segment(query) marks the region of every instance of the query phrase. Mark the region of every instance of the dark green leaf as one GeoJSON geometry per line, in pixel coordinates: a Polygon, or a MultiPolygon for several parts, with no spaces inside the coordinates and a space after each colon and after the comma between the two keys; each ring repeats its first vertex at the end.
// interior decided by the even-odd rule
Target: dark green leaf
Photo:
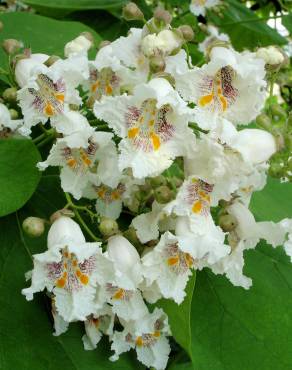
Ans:
{"type": "Polygon", "coordinates": [[[195,285],[196,277],[195,271],[188,283],[186,290],[186,296],[183,302],[178,306],[174,301],[170,300],[163,299],[158,302],[157,305],[162,308],[167,314],[169,319],[169,323],[171,328],[172,334],[177,342],[185,349],[188,354],[192,357],[192,352],[191,323],[191,309],[193,293],[195,285]]]}
{"type": "Polygon", "coordinates": [[[226,3],[228,8],[223,12],[224,16],[221,18],[213,13],[210,17],[214,24],[219,27],[221,32],[227,33],[230,37],[234,48],[241,50],[245,48],[252,49],[261,46],[265,46],[273,44],[283,45],[287,43],[286,39],[280,35],[277,31],[273,29],[266,24],[266,20],[261,20],[255,13],[250,10],[243,4],[235,0],[230,0],[226,3]]]}
{"type": "Polygon", "coordinates": [[[24,2],[30,6],[34,6],[46,8],[62,9],[75,10],[81,10],[102,9],[110,9],[120,7],[127,3],[129,0],[47,0],[44,5],[43,0],[25,0],[24,2]]]}
{"type": "Polygon", "coordinates": [[[36,166],[37,162],[41,160],[40,155],[36,147],[31,140],[10,138],[0,140],[0,190],[0,216],[4,216],[17,210],[23,206],[28,200],[31,197],[37,186],[40,178],[40,173],[36,166]]]}
{"type": "Polygon", "coordinates": [[[291,13],[282,17],[282,24],[286,27],[290,34],[291,36],[292,32],[292,15],[291,13]]]}
{"type": "MultiPolygon", "coordinates": [[[[275,249],[262,243],[255,250],[249,250],[245,255],[246,268],[244,273],[253,279],[253,286],[247,291],[242,288],[235,287],[224,277],[215,275],[208,271],[199,272],[197,276],[196,289],[194,294],[192,310],[192,348],[194,365],[197,370],[236,370],[240,369],[249,370],[259,369],[264,370],[291,370],[292,346],[291,338],[292,324],[291,308],[292,302],[292,265],[281,247],[275,249]]],[[[292,216],[291,202],[292,194],[291,184],[286,186],[269,180],[269,185],[260,193],[256,193],[253,202],[253,207],[259,220],[267,220],[271,217],[275,220],[292,216]]]]}

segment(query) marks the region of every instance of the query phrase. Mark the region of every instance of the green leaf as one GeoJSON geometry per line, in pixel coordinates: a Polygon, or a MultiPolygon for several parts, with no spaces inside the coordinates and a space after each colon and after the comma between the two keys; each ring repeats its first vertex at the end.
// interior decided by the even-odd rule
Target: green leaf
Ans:
{"type": "Polygon", "coordinates": [[[291,36],[292,32],[292,13],[285,15],[282,17],[282,24],[286,27],[290,34],[291,36]]]}
{"type": "Polygon", "coordinates": [[[108,9],[120,7],[127,3],[129,0],[46,0],[45,7],[43,0],[26,0],[23,2],[31,6],[37,6],[49,8],[65,9],[74,10],[82,10],[103,9],[108,9]]]}
{"type": "Polygon", "coordinates": [[[44,175],[35,194],[19,214],[5,217],[0,220],[0,267],[1,275],[0,294],[1,298],[0,315],[1,326],[0,335],[1,348],[0,369],[43,370],[53,369],[72,370],[140,370],[144,368],[128,354],[122,355],[119,361],[114,363],[109,361],[110,351],[110,345],[106,339],[101,342],[95,351],[84,351],[81,338],[84,333],[83,324],[72,323],[68,332],[58,337],[52,335],[53,327],[49,301],[44,293],[37,293],[33,301],[27,302],[21,293],[21,289],[27,286],[24,275],[32,266],[31,254],[43,252],[46,248],[46,235],[40,238],[34,239],[28,238],[23,234],[20,226],[24,218],[30,215],[34,215],[48,218],[51,213],[64,206],[64,200],[57,175],[44,175]]]}
{"type": "Polygon", "coordinates": [[[266,24],[266,20],[262,20],[252,11],[238,1],[234,0],[229,0],[226,2],[227,8],[223,13],[223,19],[213,13],[211,14],[210,18],[218,28],[219,27],[221,32],[227,33],[230,37],[234,48],[241,50],[245,48],[252,49],[261,46],[265,46],[274,44],[283,45],[287,43],[286,39],[280,35],[277,31],[273,29],[266,24]]]}
{"type": "MultiPolygon", "coordinates": [[[[247,291],[242,288],[234,287],[224,276],[216,276],[209,271],[204,271],[197,274],[196,288],[193,299],[192,314],[192,348],[194,365],[197,370],[236,370],[240,369],[249,370],[259,369],[264,370],[291,370],[292,346],[291,338],[292,324],[291,308],[292,302],[292,265],[281,247],[275,249],[262,243],[255,250],[248,250],[245,255],[245,274],[253,279],[253,286],[247,291]]],[[[291,185],[279,184],[270,180],[268,186],[260,193],[256,193],[253,200],[253,208],[258,211],[257,216],[258,220],[268,220],[270,216],[275,220],[286,217],[292,217],[291,203],[292,195],[291,185]]]]}
{"type": "Polygon", "coordinates": [[[0,140],[0,190],[0,217],[11,213],[22,207],[28,200],[31,197],[37,186],[40,178],[40,173],[36,166],[36,165],[41,159],[40,155],[36,147],[31,140],[11,138],[0,140]]]}
{"type": "Polygon", "coordinates": [[[186,288],[186,296],[183,302],[179,305],[173,301],[164,299],[161,300],[156,304],[160,307],[167,313],[172,334],[176,341],[185,349],[188,354],[192,357],[192,353],[191,348],[192,348],[191,327],[191,309],[193,293],[195,285],[196,280],[196,276],[195,271],[189,281],[186,288]]]}
{"type": "MultiPolygon", "coordinates": [[[[100,36],[90,28],[78,22],[62,21],[55,20],[25,12],[19,13],[15,12],[13,13],[8,13],[0,14],[0,21],[3,23],[4,27],[0,34],[0,42],[8,38],[14,38],[22,41],[25,47],[30,47],[33,53],[43,53],[51,55],[56,55],[63,56],[64,44],[78,36],[81,32],[88,31],[93,34],[97,43],[101,40],[100,36]]],[[[0,51],[0,65],[7,65],[7,57],[1,49],[0,51]]]]}

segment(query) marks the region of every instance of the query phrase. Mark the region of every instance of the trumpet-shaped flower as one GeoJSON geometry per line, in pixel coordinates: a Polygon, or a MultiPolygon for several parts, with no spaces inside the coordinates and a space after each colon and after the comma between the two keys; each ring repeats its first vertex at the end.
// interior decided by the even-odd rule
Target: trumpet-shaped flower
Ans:
{"type": "Polygon", "coordinates": [[[127,322],[123,322],[124,330],[120,332],[115,331],[112,337],[112,342],[111,349],[115,351],[115,353],[110,359],[114,361],[118,360],[119,355],[132,349],[136,349],[138,360],[148,367],[152,367],[158,370],[164,370],[166,367],[170,351],[170,346],[166,337],[170,334],[167,317],[163,311],[163,310],[155,308],[153,313],[149,313],[139,320],[127,322]]]}
{"type": "Polygon", "coordinates": [[[190,115],[190,111],[186,104],[166,80],[158,78],[150,81],[149,83],[140,85],[135,88],[133,96],[105,97],[99,102],[95,102],[94,111],[97,118],[105,120],[112,127],[116,134],[122,138],[119,148],[121,153],[119,159],[119,168],[122,170],[129,167],[132,168],[134,177],[140,178],[157,175],[170,166],[174,158],[180,155],[184,155],[194,143],[195,137],[187,125],[190,115]],[[115,110],[111,110],[114,104],[115,110]]]}

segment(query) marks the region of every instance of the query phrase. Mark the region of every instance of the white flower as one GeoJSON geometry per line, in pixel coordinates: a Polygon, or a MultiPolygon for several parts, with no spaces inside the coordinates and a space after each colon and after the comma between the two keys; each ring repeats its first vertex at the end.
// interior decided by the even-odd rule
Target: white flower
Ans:
{"type": "Polygon", "coordinates": [[[9,130],[14,131],[22,125],[22,120],[12,120],[8,109],[5,104],[0,103],[0,132],[6,128],[11,129],[9,130]]]}
{"type": "Polygon", "coordinates": [[[214,47],[210,54],[210,62],[201,67],[188,72],[177,81],[176,88],[182,95],[185,100],[193,102],[198,105],[195,109],[196,117],[196,121],[200,127],[207,130],[212,129],[216,126],[218,118],[223,117],[235,124],[247,124],[256,117],[262,108],[265,100],[265,70],[263,60],[256,58],[254,54],[247,52],[243,53],[239,53],[233,50],[220,47],[214,47]]]}
{"type": "Polygon", "coordinates": [[[49,59],[49,56],[45,54],[31,54],[29,58],[25,58],[20,60],[16,63],[15,70],[15,79],[17,83],[21,88],[25,86],[28,82],[30,78],[33,74],[34,70],[37,67],[41,65],[47,60],[49,59]]]}
{"type": "Polygon", "coordinates": [[[101,339],[103,334],[110,335],[114,334],[113,333],[114,319],[114,315],[109,305],[105,304],[103,307],[98,310],[92,315],[84,322],[85,328],[85,335],[83,335],[82,339],[84,346],[84,350],[92,350],[96,348],[98,343],[101,339]]]}
{"type": "Polygon", "coordinates": [[[70,192],[76,199],[80,199],[85,188],[90,183],[97,185],[103,183],[109,186],[117,186],[119,181],[120,174],[116,167],[117,162],[115,145],[112,141],[112,134],[105,132],[96,132],[89,126],[82,131],[78,131],[57,141],[53,146],[47,160],[38,164],[39,169],[43,170],[49,166],[61,166],[61,186],[65,192],[70,192]]]}
{"type": "Polygon", "coordinates": [[[111,305],[114,313],[124,320],[137,320],[147,313],[147,307],[144,302],[141,293],[138,288],[143,279],[142,274],[142,270],[140,258],[138,253],[134,246],[125,238],[121,236],[114,236],[109,238],[107,251],[105,255],[109,258],[107,259],[112,262],[112,266],[105,275],[106,283],[100,290],[99,295],[99,301],[105,301],[111,305]]]}
{"type": "Polygon", "coordinates": [[[208,47],[213,43],[217,41],[230,42],[229,36],[228,35],[223,33],[219,33],[218,29],[214,26],[212,25],[208,25],[207,28],[209,34],[204,40],[204,41],[199,44],[199,49],[202,53],[206,54],[208,50],[208,47]]]}
{"type": "Polygon", "coordinates": [[[266,64],[273,65],[280,65],[284,60],[285,59],[284,56],[277,47],[273,46],[269,46],[264,48],[260,48],[256,51],[256,55],[258,58],[262,58],[265,62],[266,64]]]}
{"type": "MultiPolygon", "coordinates": [[[[24,87],[18,91],[18,99],[24,118],[24,125],[21,129],[21,133],[25,135],[29,135],[31,131],[31,127],[40,122],[45,124],[49,118],[54,126],[54,121],[60,121],[66,112],[69,112],[69,104],[78,105],[82,102],[76,87],[89,75],[88,68],[88,62],[86,58],[81,56],[73,56],[65,60],[57,60],[51,67],[47,67],[43,64],[39,64],[33,68],[33,72],[24,87]]],[[[67,120],[68,116],[63,118],[67,120]]]]}
{"type": "Polygon", "coordinates": [[[55,331],[53,334],[54,336],[58,336],[64,333],[68,330],[69,324],[69,322],[65,321],[62,316],[58,314],[56,307],[55,300],[55,298],[53,297],[51,302],[52,306],[52,308],[51,310],[54,322],[54,327],[55,331]]]}
{"type": "Polygon", "coordinates": [[[135,88],[133,96],[103,97],[101,101],[95,103],[94,112],[98,119],[102,119],[108,122],[109,126],[113,128],[116,134],[122,138],[119,148],[121,152],[119,159],[119,166],[120,170],[130,167],[133,171],[133,176],[139,178],[157,175],[170,166],[175,157],[186,153],[190,146],[194,144],[195,137],[187,125],[189,117],[189,110],[185,103],[167,81],[160,78],[151,80],[149,83],[139,85],[135,88]],[[115,110],[111,109],[115,105],[115,110]]]}
{"type": "Polygon", "coordinates": [[[183,42],[182,38],[174,32],[170,30],[163,30],[157,34],[151,34],[147,35],[142,39],[141,46],[142,51],[145,56],[149,57],[157,55],[168,55],[172,53],[176,49],[180,48],[183,42]]]}
{"type": "Polygon", "coordinates": [[[167,318],[164,312],[160,309],[155,308],[154,312],[152,314],[148,314],[139,320],[123,323],[124,329],[122,332],[113,332],[111,349],[115,351],[115,353],[110,359],[114,361],[118,360],[120,354],[121,354],[135,348],[137,353],[137,359],[147,367],[152,367],[158,370],[164,370],[166,367],[170,351],[170,346],[166,337],[166,336],[170,335],[167,318]]]}
{"type": "Polygon", "coordinates": [[[66,57],[67,57],[72,54],[86,54],[91,47],[92,46],[92,42],[89,39],[82,35],[79,36],[65,45],[64,53],[66,57]]]}
{"type": "MultiPolygon", "coordinates": [[[[55,239],[66,240],[66,243],[59,243],[51,246],[46,252],[34,255],[34,268],[32,272],[32,283],[30,288],[23,289],[22,293],[26,296],[27,300],[32,300],[35,293],[46,289],[54,294],[56,309],[58,313],[65,321],[70,322],[76,320],[85,320],[88,315],[94,312],[96,304],[95,297],[97,284],[104,282],[103,278],[105,270],[107,270],[107,260],[102,254],[100,247],[100,243],[86,243],[84,238],[82,243],[74,238],[76,225],[72,230],[72,236],[71,240],[67,237],[64,239],[64,235],[56,235],[55,239]]],[[[57,220],[54,224],[68,222],[66,230],[70,229],[73,220],[61,218],[57,220]]],[[[56,227],[54,232],[62,232],[60,228],[56,227]]]]}
{"type": "Polygon", "coordinates": [[[191,274],[191,268],[193,267],[194,261],[190,254],[183,252],[178,245],[178,238],[169,232],[162,235],[159,242],[152,251],[146,253],[142,259],[143,272],[147,285],[151,287],[152,283],[156,283],[160,292],[162,297],[173,299],[176,303],[180,304],[183,300],[185,296],[185,288],[188,280],[191,274]]]}
{"type": "Polygon", "coordinates": [[[219,4],[221,2],[218,0],[192,0],[190,6],[190,10],[193,14],[197,16],[201,15],[205,16],[206,12],[206,9],[211,8],[219,4]]]}
{"type": "Polygon", "coordinates": [[[280,227],[284,230],[285,234],[287,233],[288,234],[286,239],[284,242],[283,246],[287,255],[290,257],[292,263],[292,219],[284,219],[279,223],[280,227]]]}

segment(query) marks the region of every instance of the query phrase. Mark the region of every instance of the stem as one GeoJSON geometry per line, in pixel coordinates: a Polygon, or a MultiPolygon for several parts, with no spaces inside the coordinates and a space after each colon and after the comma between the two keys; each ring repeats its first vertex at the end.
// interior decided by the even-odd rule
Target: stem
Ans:
{"type": "Polygon", "coordinates": [[[53,139],[54,139],[54,135],[50,135],[48,136],[43,140],[39,142],[36,144],[38,148],[42,147],[43,146],[49,142],[53,139]]]}
{"type": "Polygon", "coordinates": [[[87,233],[93,240],[99,242],[103,240],[94,235],[92,231],[90,230],[81,216],[78,210],[79,209],[85,210],[89,211],[86,207],[80,206],[75,205],[72,201],[71,197],[68,192],[67,194],[66,192],[64,193],[67,201],[67,205],[65,206],[68,206],[73,209],[73,211],[76,217],[83,228],[87,233]]]}
{"type": "Polygon", "coordinates": [[[222,26],[237,25],[237,24],[246,23],[256,22],[267,21],[267,20],[281,18],[281,15],[277,16],[276,16],[261,18],[254,18],[240,21],[225,23],[222,24],[222,26]]]}
{"type": "Polygon", "coordinates": [[[186,45],[185,43],[184,48],[187,54],[187,63],[189,68],[193,68],[192,67],[190,60],[190,56],[189,49],[187,43],[186,45]]]}

